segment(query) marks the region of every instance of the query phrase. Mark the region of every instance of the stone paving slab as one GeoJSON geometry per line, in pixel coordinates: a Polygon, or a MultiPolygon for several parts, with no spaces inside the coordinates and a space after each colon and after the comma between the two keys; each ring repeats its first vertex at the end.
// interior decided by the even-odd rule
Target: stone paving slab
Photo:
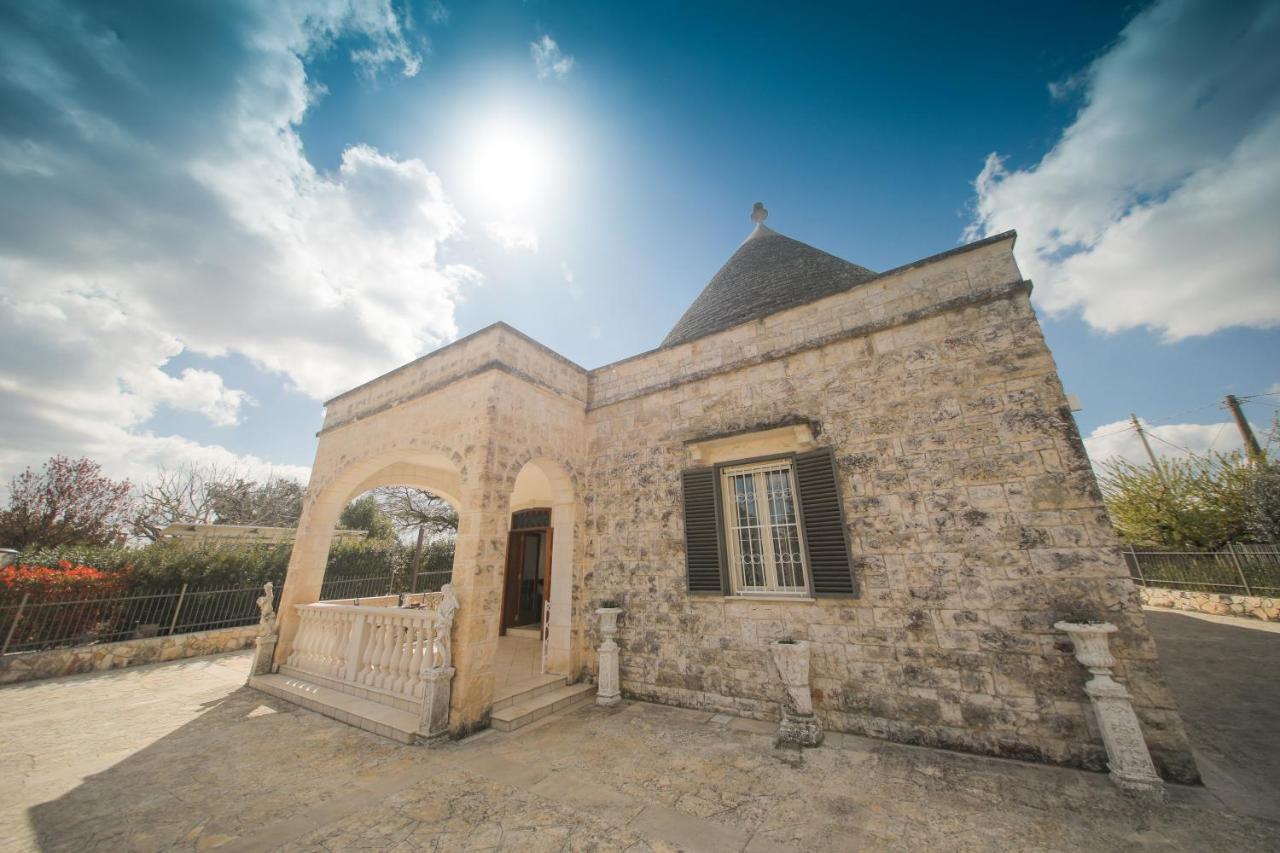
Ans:
{"type": "Polygon", "coordinates": [[[1149,807],[1119,795],[1103,775],[903,746],[834,734],[823,748],[801,752],[773,749],[770,725],[633,701],[608,709],[585,705],[511,733],[488,732],[437,748],[408,747],[362,732],[244,687],[250,657],[240,653],[0,689],[0,722],[11,735],[0,746],[6,784],[0,786],[0,840],[11,850],[349,850],[671,851],[1028,850],[1273,850],[1280,847],[1280,825],[1230,812],[1207,788],[1172,788],[1168,803],[1149,807]]]}

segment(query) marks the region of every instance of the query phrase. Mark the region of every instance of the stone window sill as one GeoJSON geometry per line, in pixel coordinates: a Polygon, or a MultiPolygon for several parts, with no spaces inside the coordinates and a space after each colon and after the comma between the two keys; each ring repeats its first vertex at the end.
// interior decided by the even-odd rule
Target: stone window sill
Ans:
{"type": "Polygon", "coordinates": [[[723,597],[725,601],[742,602],[792,603],[803,603],[810,604],[816,602],[815,598],[808,596],[780,595],[732,595],[723,597]]]}

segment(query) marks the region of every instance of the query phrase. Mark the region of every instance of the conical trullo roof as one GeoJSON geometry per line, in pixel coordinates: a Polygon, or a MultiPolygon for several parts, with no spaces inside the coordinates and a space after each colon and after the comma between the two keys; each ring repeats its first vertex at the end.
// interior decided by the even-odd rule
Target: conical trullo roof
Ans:
{"type": "Polygon", "coordinates": [[[672,346],[844,290],[876,277],[875,272],[778,233],[763,224],[768,212],[757,202],[752,218],[756,223],[754,230],[711,280],[664,339],[662,346],[672,346]]]}

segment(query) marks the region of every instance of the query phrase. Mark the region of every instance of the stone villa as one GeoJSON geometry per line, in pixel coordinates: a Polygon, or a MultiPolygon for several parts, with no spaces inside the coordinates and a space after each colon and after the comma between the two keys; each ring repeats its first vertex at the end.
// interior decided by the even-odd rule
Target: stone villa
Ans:
{"type": "Polygon", "coordinates": [[[1087,676],[1055,622],[1071,614],[1104,619],[1119,627],[1111,644],[1116,676],[1128,687],[1155,764],[1166,779],[1195,780],[1195,765],[1057,374],[1012,252],[1016,235],[1010,231],[878,274],[769,229],[757,204],[754,229],[656,349],[589,371],[499,322],[328,401],[300,528],[280,607],[278,640],[261,649],[253,684],[345,720],[406,740],[497,725],[507,729],[584,698],[593,691],[602,601],[619,605],[620,691],[630,698],[776,721],[784,693],[767,646],[782,637],[810,641],[813,710],[824,729],[986,754],[1101,769],[1105,760],[1102,736],[1082,687],[1087,676]],[[460,517],[451,593],[421,610],[382,600],[317,605],[327,552],[342,507],[365,490],[390,483],[423,487],[451,501],[460,517]]]}

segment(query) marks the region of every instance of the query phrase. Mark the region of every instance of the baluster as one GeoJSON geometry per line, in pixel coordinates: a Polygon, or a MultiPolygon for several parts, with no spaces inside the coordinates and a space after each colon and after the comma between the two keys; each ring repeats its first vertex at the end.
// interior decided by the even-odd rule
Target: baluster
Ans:
{"type": "Polygon", "coordinates": [[[343,654],[347,633],[346,629],[349,614],[339,611],[333,614],[333,635],[331,640],[330,659],[328,670],[331,677],[338,678],[343,667],[343,654]]]}
{"type": "Polygon", "coordinates": [[[419,689],[421,685],[421,673],[423,665],[424,655],[423,651],[426,640],[424,629],[425,621],[419,617],[414,619],[411,629],[412,651],[409,662],[406,688],[403,692],[408,696],[419,699],[419,689]]]}
{"type": "Polygon", "coordinates": [[[377,674],[378,662],[381,656],[381,649],[383,638],[383,626],[375,613],[367,616],[367,630],[369,634],[369,640],[366,647],[365,662],[362,671],[362,683],[367,686],[372,686],[377,674]]]}
{"type": "Polygon", "coordinates": [[[419,630],[422,619],[416,614],[406,616],[406,643],[405,656],[401,666],[401,674],[398,692],[407,697],[412,697],[417,680],[418,666],[419,630]]]}
{"type": "Polygon", "coordinates": [[[345,611],[338,614],[339,620],[339,629],[335,649],[335,658],[333,668],[333,678],[342,679],[347,667],[347,657],[354,614],[345,611]]]}
{"type": "Polygon", "coordinates": [[[309,640],[310,620],[310,613],[303,608],[299,608],[299,629],[295,639],[295,646],[289,660],[290,665],[300,669],[305,668],[309,640]]]}
{"type": "Polygon", "coordinates": [[[354,610],[351,614],[351,624],[349,641],[346,653],[345,667],[342,676],[348,683],[359,683],[363,665],[366,639],[366,624],[364,614],[354,610]]]}
{"type": "Polygon", "coordinates": [[[392,648],[392,653],[388,661],[388,668],[385,678],[385,688],[393,692],[399,692],[401,677],[400,669],[404,654],[404,626],[402,618],[398,614],[391,618],[391,630],[393,639],[392,648]]]}
{"type": "Polygon", "coordinates": [[[387,614],[381,617],[384,627],[384,638],[382,652],[379,660],[378,673],[376,680],[376,686],[382,689],[386,688],[390,679],[391,671],[390,666],[396,643],[394,624],[387,614]]]}
{"type": "Polygon", "coordinates": [[[390,651],[389,642],[390,636],[387,624],[383,614],[377,614],[374,618],[376,626],[376,645],[370,660],[370,671],[368,675],[368,685],[374,687],[378,686],[385,667],[384,661],[390,651]]]}
{"type": "Polygon", "coordinates": [[[327,675],[330,670],[333,662],[335,647],[336,625],[335,614],[327,610],[324,615],[325,628],[324,635],[324,651],[322,660],[321,671],[327,675]]]}
{"type": "Polygon", "coordinates": [[[288,666],[293,667],[297,666],[305,636],[305,616],[299,613],[299,627],[295,635],[294,641],[285,662],[288,666]]]}

